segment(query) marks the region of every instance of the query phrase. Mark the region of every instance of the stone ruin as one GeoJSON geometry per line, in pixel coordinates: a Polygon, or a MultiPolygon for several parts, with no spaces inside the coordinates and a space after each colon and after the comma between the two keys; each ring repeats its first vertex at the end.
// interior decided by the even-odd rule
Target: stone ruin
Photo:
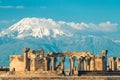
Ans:
{"type": "Polygon", "coordinates": [[[79,72],[86,71],[115,71],[113,70],[119,71],[120,69],[120,58],[114,58],[116,57],[109,58],[109,66],[107,66],[107,50],[102,50],[102,55],[98,56],[94,55],[90,52],[63,52],[65,53],[57,52],[49,52],[46,54],[45,54],[43,49],[35,51],[36,50],[32,50],[29,48],[24,48],[23,51],[24,52],[23,55],[11,55],[10,58],[10,71],[13,72],[27,72],[38,73],[46,75],[66,75],[70,76],[75,75],[79,75],[79,72]],[[69,70],[65,69],[65,65],[70,65],[70,69],[69,70]],[[69,59],[69,63],[65,64],[66,58],[67,56],[69,59]],[[75,66],[75,61],[77,61],[78,65],[79,66],[75,66]],[[58,58],[60,59],[59,62],[57,60],[58,58]],[[60,64],[57,65],[57,62],[60,64]]]}

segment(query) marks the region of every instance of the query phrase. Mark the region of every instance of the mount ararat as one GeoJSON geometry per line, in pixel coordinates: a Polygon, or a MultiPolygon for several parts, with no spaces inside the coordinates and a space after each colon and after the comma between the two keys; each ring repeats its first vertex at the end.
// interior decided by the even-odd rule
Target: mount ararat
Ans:
{"type": "Polygon", "coordinates": [[[46,53],[50,51],[58,52],[75,51],[90,51],[94,54],[99,55],[101,55],[101,50],[106,49],[109,51],[108,54],[108,56],[120,56],[120,41],[114,39],[107,35],[110,34],[111,34],[113,29],[116,30],[116,24],[111,24],[109,21],[105,23],[101,23],[97,25],[90,23],[79,23],[60,21],[55,21],[51,19],[39,18],[24,18],[10,27],[0,32],[0,64],[3,65],[9,65],[9,56],[11,55],[18,54],[22,54],[22,50],[25,46],[26,47],[37,50],[41,48],[43,48],[44,49],[46,53]],[[106,30],[106,25],[109,28],[107,29],[106,30]]]}

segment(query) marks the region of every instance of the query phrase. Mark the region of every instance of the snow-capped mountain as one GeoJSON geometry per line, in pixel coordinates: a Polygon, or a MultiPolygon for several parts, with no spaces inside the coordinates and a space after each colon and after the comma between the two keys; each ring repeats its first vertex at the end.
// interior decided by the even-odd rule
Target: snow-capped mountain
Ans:
{"type": "Polygon", "coordinates": [[[30,36],[34,37],[41,38],[44,36],[48,36],[55,37],[58,35],[71,36],[71,33],[68,33],[68,31],[64,31],[63,29],[64,28],[60,26],[62,25],[61,23],[57,23],[51,19],[39,18],[25,18],[23,19],[10,27],[7,29],[2,31],[0,35],[1,37],[6,35],[10,37],[19,38],[32,37],[30,36]]]}
{"type": "MultiPolygon", "coordinates": [[[[103,36],[99,35],[99,31],[102,29],[99,30],[92,24],[94,27],[90,28],[91,24],[81,23],[68,22],[60,21],[55,21],[51,19],[39,18],[25,18],[20,21],[16,23],[10,27],[0,32],[0,52],[1,50],[0,57],[0,64],[3,65],[8,65],[9,61],[9,55],[18,54],[22,54],[22,48],[27,47],[31,48],[32,49],[38,49],[42,48],[44,49],[46,53],[50,51],[60,52],[71,51],[90,51],[95,54],[101,54],[101,50],[106,49],[109,51],[108,56],[120,56],[119,52],[120,54],[120,44],[118,44],[118,42],[106,36],[103,36]],[[96,28],[98,30],[97,33],[93,33],[93,32],[96,28]]],[[[109,24],[110,26],[110,22],[106,24],[108,25],[109,24]]],[[[102,26],[103,28],[103,23],[102,26]]],[[[106,31],[108,31],[107,29],[106,31]]]]}

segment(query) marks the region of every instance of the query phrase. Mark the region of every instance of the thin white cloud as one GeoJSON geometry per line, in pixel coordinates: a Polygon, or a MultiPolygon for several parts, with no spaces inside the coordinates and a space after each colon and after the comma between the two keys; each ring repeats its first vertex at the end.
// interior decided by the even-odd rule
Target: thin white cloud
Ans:
{"type": "Polygon", "coordinates": [[[7,24],[11,22],[15,22],[17,20],[13,19],[11,20],[0,20],[0,24],[7,24]]]}
{"type": "Polygon", "coordinates": [[[48,7],[46,6],[40,6],[41,9],[46,9],[48,7]]]}
{"type": "Polygon", "coordinates": [[[99,26],[99,30],[103,31],[104,32],[112,32],[117,31],[117,28],[118,24],[115,24],[114,22],[114,24],[109,21],[105,23],[101,23],[97,26],[99,26]]]}
{"type": "Polygon", "coordinates": [[[0,6],[0,8],[11,9],[11,8],[22,9],[25,7],[23,6],[0,6]]]}
{"type": "Polygon", "coordinates": [[[114,32],[118,30],[118,26],[117,28],[118,24],[114,23],[112,23],[109,21],[106,22],[103,22],[98,24],[94,24],[90,25],[92,24],[88,25],[91,27],[91,29],[97,30],[95,31],[108,32],[114,32]],[[92,27],[93,27],[94,28],[92,28],[92,27]]]}
{"type": "Polygon", "coordinates": [[[15,8],[12,6],[0,6],[0,8],[15,8]]]}
{"type": "Polygon", "coordinates": [[[25,6],[16,6],[16,8],[21,9],[25,8],[23,7],[25,6]]]}
{"type": "Polygon", "coordinates": [[[80,23],[68,22],[60,21],[57,23],[60,23],[62,27],[62,25],[64,25],[69,26],[78,30],[83,31],[97,32],[99,31],[100,32],[114,32],[118,30],[118,26],[117,28],[118,24],[114,23],[112,23],[109,21],[103,23],[103,22],[98,24],[90,23],[83,23],[85,22],[80,23]]]}
{"type": "Polygon", "coordinates": [[[6,24],[10,22],[7,20],[1,20],[0,23],[2,24],[6,24]]]}

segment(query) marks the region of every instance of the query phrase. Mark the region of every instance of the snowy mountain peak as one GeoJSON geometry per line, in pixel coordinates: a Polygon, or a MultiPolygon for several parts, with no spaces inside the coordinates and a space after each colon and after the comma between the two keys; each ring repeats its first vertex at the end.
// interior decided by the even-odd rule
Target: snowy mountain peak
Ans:
{"type": "Polygon", "coordinates": [[[58,23],[52,20],[53,19],[38,18],[25,18],[23,19],[10,27],[7,29],[2,31],[0,34],[1,37],[6,35],[10,37],[18,38],[33,37],[42,38],[43,36],[47,36],[56,37],[57,35],[62,36],[60,35],[69,36],[72,34],[64,30],[63,29],[60,25],[62,24],[56,24],[58,23]]]}

